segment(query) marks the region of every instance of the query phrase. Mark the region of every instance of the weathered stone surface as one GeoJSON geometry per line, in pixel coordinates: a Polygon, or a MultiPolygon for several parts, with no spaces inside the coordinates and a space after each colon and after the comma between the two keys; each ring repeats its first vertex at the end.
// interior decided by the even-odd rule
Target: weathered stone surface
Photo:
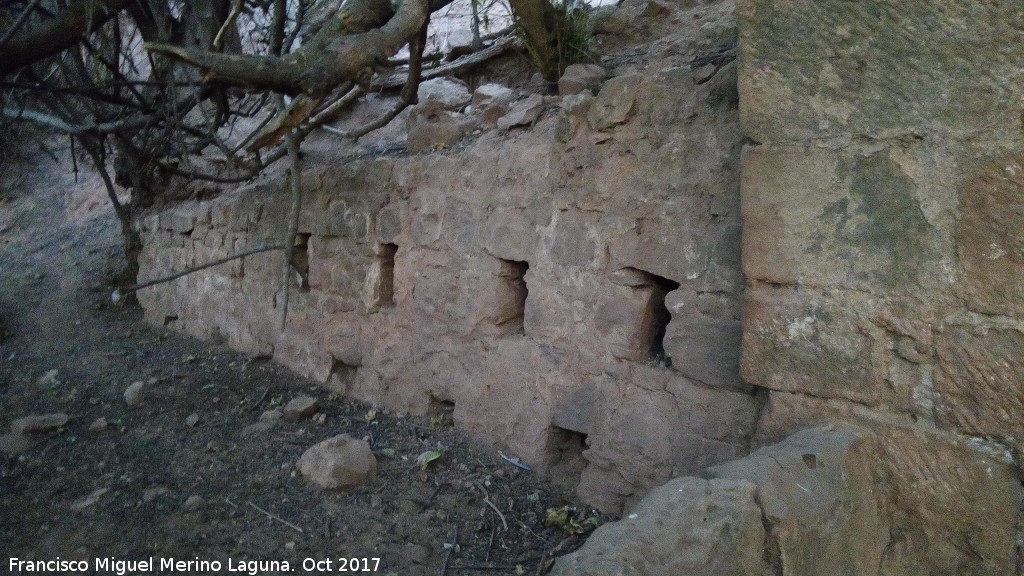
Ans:
{"type": "Polygon", "coordinates": [[[565,96],[587,92],[592,92],[599,87],[608,72],[601,66],[594,64],[573,64],[566,67],[561,77],[558,82],[559,94],[565,96]]]}
{"type": "Polygon", "coordinates": [[[817,148],[757,146],[747,151],[743,159],[743,236],[744,270],[748,277],[774,283],[840,287],[879,292],[912,292],[923,287],[937,287],[948,277],[941,267],[941,254],[947,244],[924,216],[917,185],[885,151],[863,156],[817,148]]]}
{"type": "Polygon", "coordinates": [[[198,495],[191,495],[183,502],[182,509],[186,511],[194,511],[198,510],[203,507],[205,503],[205,499],[198,495]]]}
{"type": "Polygon", "coordinates": [[[909,427],[878,428],[878,436],[885,456],[882,465],[887,473],[888,498],[894,510],[892,524],[903,537],[895,539],[883,562],[883,574],[1009,574],[1014,564],[1014,551],[1020,502],[1024,495],[1012,457],[1005,448],[989,445],[984,441],[965,441],[961,438],[936,434],[924,429],[909,427]]]}
{"type": "Polygon", "coordinates": [[[744,391],[749,390],[749,386],[740,377],[739,369],[742,331],[736,304],[730,296],[719,294],[700,294],[680,289],[669,292],[665,297],[665,305],[671,317],[664,334],[663,344],[665,355],[670,358],[674,369],[693,379],[712,386],[744,391]]]}
{"type": "Polygon", "coordinates": [[[64,426],[70,419],[68,415],[64,413],[52,413],[54,414],[34,415],[26,416],[13,420],[10,425],[10,429],[13,434],[22,434],[48,432],[58,429],[64,426]]]}
{"type": "Polygon", "coordinates": [[[522,101],[515,103],[507,113],[496,121],[496,125],[498,129],[506,130],[515,127],[531,125],[536,122],[544,108],[544,101],[542,96],[538,94],[533,94],[522,101]]]}
{"type": "Polygon", "coordinates": [[[591,127],[596,130],[606,130],[627,121],[634,110],[637,93],[642,81],[642,77],[639,73],[615,77],[605,82],[590,109],[588,116],[591,127]]]}
{"type": "Polygon", "coordinates": [[[640,287],[615,286],[606,291],[596,310],[595,326],[608,347],[610,354],[615,358],[637,362],[646,360],[656,352],[656,342],[659,330],[665,325],[668,313],[664,306],[665,293],[658,285],[638,286],[640,287]]]}
{"type": "Polygon", "coordinates": [[[509,107],[515,99],[515,93],[512,89],[499,84],[490,83],[479,86],[473,93],[472,104],[474,113],[478,114],[483,128],[494,128],[497,123],[508,111],[509,107]]]}
{"type": "Polygon", "coordinates": [[[1019,423],[1024,416],[1021,320],[1024,315],[1021,198],[1022,69],[1014,55],[1024,50],[1024,36],[995,40],[1006,30],[1024,30],[1024,13],[1000,3],[970,7],[955,1],[866,4],[860,3],[739,1],[739,88],[744,132],[754,142],[744,155],[741,185],[744,227],[743,268],[751,281],[744,303],[742,375],[753,383],[771,389],[753,443],[768,442],[811,422],[847,421],[874,431],[878,447],[877,482],[889,510],[891,540],[877,571],[882,574],[1010,574],[1020,495],[1008,449],[1020,449],[1019,423]],[[987,54],[991,64],[979,72],[973,63],[987,54]]]}
{"type": "Polygon", "coordinates": [[[407,121],[407,146],[410,151],[417,152],[439,149],[449,146],[469,132],[474,124],[473,118],[456,113],[447,111],[442,103],[435,101],[428,101],[411,108],[407,121]]]}
{"type": "Polygon", "coordinates": [[[864,406],[841,400],[828,400],[797,394],[772,392],[760,419],[754,441],[755,446],[773,442],[810,425],[831,422],[845,422],[871,432],[877,458],[864,464],[875,479],[874,489],[894,537],[882,558],[880,574],[895,576],[905,574],[1005,574],[1010,572],[1019,504],[1022,493],[1012,456],[1006,448],[980,439],[970,439],[915,425],[910,417],[899,422],[864,406]]]}
{"type": "Polygon", "coordinates": [[[463,83],[447,78],[433,78],[419,83],[417,94],[419,102],[438,102],[445,108],[451,110],[457,110],[469,103],[472,97],[468,89],[463,83]]]}
{"type": "Polygon", "coordinates": [[[956,235],[958,253],[964,269],[965,280],[962,290],[965,294],[969,308],[980,313],[1024,316],[1024,155],[1019,154],[1000,159],[987,165],[958,190],[960,217],[957,222],[956,235]]]}
{"type": "Polygon", "coordinates": [[[143,502],[148,503],[152,502],[158,498],[167,494],[170,493],[170,489],[162,485],[156,485],[144,489],[141,497],[143,502]]]}
{"type": "Polygon", "coordinates": [[[823,397],[844,398],[872,405],[878,404],[884,396],[887,373],[885,367],[885,343],[872,335],[869,324],[863,320],[869,313],[871,302],[860,295],[841,293],[831,295],[809,290],[797,291],[760,285],[747,291],[744,301],[743,322],[743,347],[741,366],[743,377],[749,382],[775,390],[801,392],[823,397]]]}
{"type": "Polygon", "coordinates": [[[352,438],[345,433],[323,441],[308,449],[297,462],[297,467],[306,479],[324,489],[347,489],[365,484],[375,476],[377,466],[375,457],[366,441],[352,438]]]}
{"type": "Polygon", "coordinates": [[[106,493],[110,492],[110,488],[106,487],[102,487],[95,490],[88,495],[74,502],[70,506],[70,508],[75,511],[82,511],[95,506],[106,493]]]}
{"type": "Polygon", "coordinates": [[[507,335],[522,331],[525,312],[525,304],[528,294],[527,284],[524,278],[526,271],[526,263],[500,259],[499,268],[483,290],[479,302],[479,326],[482,332],[495,335],[507,335]]]}
{"type": "Polygon", "coordinates": [[[587,433],[588,449],[581,453],[588,463],[581,473],[578,492],[603,511],[617,514],[652,488],[664,482],[674,475],[693,474],[711,465],[733,459],[746,454],[746,441],[752,431],[751,423],[759,408],[757,401],[748,395],[696,385],[672,370],[647,365],[628,368],[625,372],[632,381],[643,382],[645,387],[619,388],[611,376],[589,380],[579,391],[563,399],[552,416],[552,421],[561,423],[568,429],[587,433]],[[658,443],[647,442],[647,438],[662,438],[658,443]],[[665,462],[664,466],[651,466],[655,462],[665,462]]]}
{"type": "Polygon", "coordinates": [[[965,434],[1003,439],[1020,447],[1024,446],[1024,440],[1021,436],[1021,418],[1024,413],[1024,335],[1015,329],[984,329],[961,326],[946,327],[937,337],[938,369],[935,377],[936,409],[937,419],[940,425],[965,434]]]}
{"type": "Polygon", "coordinates": [[[640,288],[652,286],[654,282],[652,275],[642,270],[630,267],[619,268],[608,274],[608,279],[614,284],[619,286],[635,288],[640,288]]]}
{"type": "Polygon", "coordinates": [[[757,487],[748,481],[724,479],[707,480],[687,477],[674,480],[652,491],[622,520],[599,527],[578,551],[558,559],[551,573],[556,576],[603,576],[617,574],[637,576],[681,576],[686,575],[745,576],[770,574],[766,559],[766,536],[761,521],[761,510],[756,500],[757,487]]]}
{"type": "Polygon", "coordinates": [[[994,3],[980,5],[951,1],[940,3],[919,1],[877,4],[851,4],[838,0],[820,2],[808,0],[780,3],[769,0],[744,0],[738,3],[741,60],[748,71],[740,75],[740,92],[745,95],[743,123],[748,135],[759,142],[800,141],[852,133],[878,139],[906,135],[913,137],[937,129],[956,138],[975,133],[980,126],[1020,134],[1019,100],[1024,72],[1016,55],[1024,51],[1024,38],[1006,31],[1024,30],[1024,16],[1014,4],[994,3]],[[987,65],[979,70],[976,56],[990,54],[987,65]]]}
{"type": "Polygon", "coordinates": [[[838,574],[875,575],[891,536],[881,495],[876,490],[875,467],[878,455],[870,433],[851,428],[829,426],[798,432],[778,444],[762,448],[747,457],[710,468],[704,473],[708,477],[750,481],[757,485],[757,499],[770,532],[772,547],[778,551],[779,572],[794,575],[838,574]]]}
{"type": "Polygon", "coordinates": [[[472,105],[476,108],[481,108],[496,104],[503,104],[507,106],[515,99],[515,92],[506,86],[494,83],[487,83],[477,87],[472,96],[472,105]]]}
{"type": "Polygon", "coordinates": [[[316,413],[320,408],[318,401],[313,397],[306,395],[301,395],[290,400],[284,407],[282,413],[285,420],[294,421],[309,417],[316,413]]]}

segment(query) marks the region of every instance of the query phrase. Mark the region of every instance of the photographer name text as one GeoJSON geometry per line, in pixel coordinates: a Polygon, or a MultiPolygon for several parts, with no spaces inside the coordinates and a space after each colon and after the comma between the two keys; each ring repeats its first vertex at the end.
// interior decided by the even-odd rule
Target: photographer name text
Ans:
{"type": "Polygon", "coordinates": [[[248,560],[229,558],[225,560],[206,560],[197,558],[186,560],[171,558],[121,559],[114,557],[95,558],[91,560],[71,560],[58,557],[51,560],[28,560],[9,557],[8,570],[12,573],[53,573],[57,574],[84,573],[115,574],[119,576],[150,573],[165,574],[198,574],[231,573],[252,575],[274,573],[288,573],[300,570],[304,573],[336,573],[377,572],[381,558],[358,557],[320,558],[305,558],[300,561],[274,560],[248,560]]]}

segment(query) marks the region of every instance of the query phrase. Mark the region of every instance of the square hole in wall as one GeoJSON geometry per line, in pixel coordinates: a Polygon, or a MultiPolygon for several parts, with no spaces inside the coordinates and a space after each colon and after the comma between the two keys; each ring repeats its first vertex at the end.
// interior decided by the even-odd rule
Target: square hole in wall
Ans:
{"type": "Polygon", "coordinates": [[[524,328],[525,307],[528,294],[528,288],[524,277],[529,269],[529,262],[500,259],[499,281],[495,289],[494,309],[491,316],[501,335],[524,335],[524,328]]]}
{"type": "Polygon", "coordinates": [[[394,277],[395,259],[398,248],[398,244],[388,243],[378,246],[375,257],[367,273],[364,288],[364,301],[368,310],[376,310],[382,308],[395,306],[394,277]]]}
{"type": "Polygon", "coordinates": [[[651,300],[650,312],[654,326],[650,333],[650,338],[648,348],[647,361],[653,363],[667,367],[672,367],[672,359],[665,354],[664,339],[668,325],[672,317],[665,303],[665,298],[668,293],[679,288],[680,284],[672,280],[652,274],[650,274],[654,288],[651,300]]]}
{"type": "Polygon", "coordinates": [[[309,282],[309,260],[308,245],[311,234],[296,234],[295,242],[291,256],[290,265],[296,281],[301,291],[306,292],[310,291],[309,282]]]}
{"type": "Polygon", "coordinates": [[[582,453],[588,448],[587,434],[555,426],[552,425],[549,438],[549,444],[554,457],[550,472],[552,482],[561,488],[570,491],[574,490],[579,483],[582,472],[586,467],[588,462],[582,453]]]}
{"type": "Polygon", "coordinates": [[[665,304],[666,295],[680,286],[678,282],[636,268],[626,267],[612,272],[609,277],[616,286],[603,294],[595,312],[596,328],[603,338],[612,356],[621,360],[671,366],[671,359],[665,355],[664,339],[671,315],[665,304]]]}
{"type": "Polygon", "coordinates": [[[349,395],[357,377],[359,366],[351,365],[338,359],[334,359],[331,367],[330,372],[325,384],[327,389],[342,395],[349,395]]]}

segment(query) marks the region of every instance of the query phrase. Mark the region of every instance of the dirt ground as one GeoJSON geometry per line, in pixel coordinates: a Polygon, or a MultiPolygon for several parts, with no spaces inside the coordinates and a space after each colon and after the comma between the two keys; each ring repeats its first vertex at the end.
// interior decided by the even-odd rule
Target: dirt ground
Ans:
{"type": "MultiPolygon", "coordinates": [[[[0,191],[0,436],[7,433],[11,421],[27,415],[65,413],[71,420],[54,431],[0,438],[0,573],[30,573],[9,560],[84,559],[94,574],[99,558],[111,559],[106,573],[172,573],[159,567],[162,559],[220,563],[219,572],[268,573],[249,560],[287,561],[293,573],[340,572],[354,568],[347,558],[361,559],[358,567],[384,574],[545,574],[553,556],[569,552],[582,543],[583,535],[604,519],[546,483],[535,473],[512,465],[494,452],[480,450],[451,426],[451,415],[443,410],[424,420],[402,417],[329,395],[315,384],[265,359],[252,358],[143,323],[138,307],[111,304],[112,281],[122,265],[119,231],[96,177],[83,165],[76,183],[66,143],[50,142],[51,154],[30,152],[27,164],[13,166],[9,153],[0,191]],[[346,492],[326,492],[307,483],[294,467],[302,452],[319,441],[343,433],[368,439],[378,459],[378,477],[368,485],[346,492]],[[305,393],[319,399],[321,415],[243,434],[265,412],[305,393]],[[127,405],[124,391],[137,380],[146,384],[139,405],[127,405]],[[416,465],[417,456],[436,449],[442,456],[423,467],[416,465]],[[113,562],[151,559],[157,565],[129,567],[113,562]]],[[[208,564],[188,573],[219,573],[208,564]]]]}

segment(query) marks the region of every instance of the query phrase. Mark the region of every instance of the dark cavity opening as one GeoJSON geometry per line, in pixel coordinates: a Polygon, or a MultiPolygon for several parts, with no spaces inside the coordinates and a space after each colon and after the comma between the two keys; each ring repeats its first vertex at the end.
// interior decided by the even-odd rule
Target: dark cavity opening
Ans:
{"type": "Polygon", "coordinates": [[[679,288],[680,284],[672,280],[652,274],[649,274],[655,286],[654,295],[652,302],[652,317],[654,325],[648,351],[648,362],[667,367],[672,367],[671,358],[665,354],[664,341],[667,327],[671,320],[671,315],[665,303],[665,298],[668,293],[679,288]]]}
{"type": "Polygon", "coordinates": [[[395,306],[394,285],[394,278],[395,258],[398,248],[398,244],[389,243],[380,245],[377,256],[377,261],[379,269],[379,274],[376,304],[383,307],[390,307],[395,306]]]}
{"type": "Polygon", "coordinates": [[[524,325],[525,309],[528,292],[525,276],[529,268],[529,262],[500,259],[501,267],[499,274],[501,282],[498,288],[494,318],[495,325],[501,328],[502,333],[508,335],[521,335],[525,334],[524,325]]]}
{"type": "Polygon", "coordinates": [[[310,288],[308,279],[309,269],[309,260],[308,245],[311,234],[307,233],[296,235],[293,251],[289,262],[300,290],[304,292],[308,292],[310,288]]]}
{"type": "Polygon", "coordinates": [[[582,453],[588,448],[588,438],[587,434],[563,428],[552,426],[549,441],[549,445],[554,453],[553,464],[550,469],[551,478],[554,484],[560,488],[570,491],[575,490],[579,483],[581,475],[588,462],[582,453]]]}
{"type": "Polygon", "coordinates": [[[455,402],[451,400],[439,398],[431,394],[429,399],[428,414],[431,427],[436,428],[445,428],[454,426],[454,420],[455,402]]]}
{"type": "Polygon", "coordinates": [[[326,383],[326,387],[333,392],[343,395],[349,395],[355,382],[359,366],[348,364],[338,359],[334,359],[326,383]]]}

